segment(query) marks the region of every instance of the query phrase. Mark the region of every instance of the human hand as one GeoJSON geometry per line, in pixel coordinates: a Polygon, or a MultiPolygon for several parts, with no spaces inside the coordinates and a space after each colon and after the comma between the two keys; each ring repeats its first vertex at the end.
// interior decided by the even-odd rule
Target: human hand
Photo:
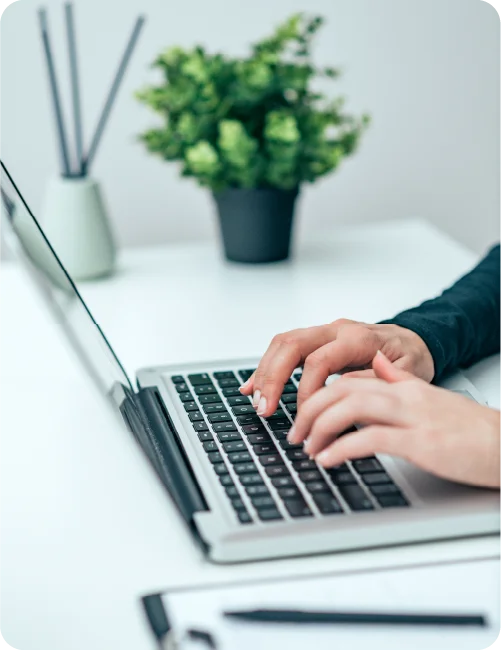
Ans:
{"type": "MultiPolygon", "coordinates": [[[[268,416],[275,412],[284,385],[296,367],[304,364],[298,395],[298,407],[316,391],[324,385],[328,376],[348,368],[362,368],[371,363],[377,351],[381,350],[395,365],[429,382],[433,379],[434,373],[433,359],[424,341],[415,333],[405,328],[390,324],[374,325],[343,319],[326,325],[294,330],[275,336],[260,362],[256,371],[240,389],[244,395],[253,395],[253,403],[260,415],[268,416]]],[[[375,377],[372,369],[353,371],[352,377],[375,377]]]]}
{"type": "Polygon", "coordinates": [[[304,403],[288,436],[293,444],[305,441],[304,450],[322,466],[331,467],[349,460],[384,453],[404,458],[424,470],[453,481],[488,487],[500,487],[500,413],[455,393],[433,386],[398,368],[379,352],[373,360],[374,379],[342,378],[319,391],[304,403]],[[356,423],[366,425],[361,430],[339,437],[340,434],[356,423]]]}

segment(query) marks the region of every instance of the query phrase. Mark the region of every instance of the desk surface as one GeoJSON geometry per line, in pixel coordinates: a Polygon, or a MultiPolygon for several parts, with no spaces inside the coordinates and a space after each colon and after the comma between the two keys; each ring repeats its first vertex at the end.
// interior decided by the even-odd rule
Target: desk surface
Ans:
{"type": "MultiPolygon", "coordinates": [[[[31,286],[13,263],[2,268],[1,386],[3,401],[0,471],[2,534],[1,631],[5,640],[21,650],[112,648],[136,650],[153,646],[137,603],[137,596],[172,585],[239,580],[258,576],[303,574],[312,571],[346,571],[468,557],[497,556],[498,539],[487,538],[229,567],[208,566],[193,546],[174,509],[136,445],[84,374],[31,286]]],[[[412,220],[340,231],[321,242],[301,246],[293,262],[266,267],[243,267],[222,262],[217,251],[205,245],[170,246],[123,252],[117,274],[109,280],[81,285],[81,291],[131,376],[142,365],[259,356],[275,332],[345,317],[375,322],[437,293],[473,265],[476,256],[424,222],[412,220]]],[[[467,372],[492,406],[499,407],[499,358],[494,356],[467,372]]]]}

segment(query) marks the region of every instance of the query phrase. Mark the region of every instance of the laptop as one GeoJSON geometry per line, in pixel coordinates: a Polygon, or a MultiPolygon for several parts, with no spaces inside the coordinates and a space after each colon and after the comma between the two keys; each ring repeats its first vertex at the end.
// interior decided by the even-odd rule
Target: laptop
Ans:
{"type": "MultiPolygon", "coordinates": [[[[294,420],[297,408],[296,397],[302,369],[298,368],[285,385],[278,411],[266,420],[256,415],[249,398],[241,395],[238,388],[257,367],[257,358],[198,364],[168,365],[139,369],[133,379],[127,376],[118,356],[91,313],[2,162],[1,195],[4,236],[41,291],[67,338],[99,389],[136,440],[174,502],[194,541],[210,561],[220,564],[341,551],[488,534],[499,533],[499,491],[462,486],[436,478],[397,458],[369,456],[325,471],[307,457],[301,446],[288,443],[286,435],[294,420]]],[[[474,387],[460,374],[450,381],[449,387],[481,400],[474,387]]]]}

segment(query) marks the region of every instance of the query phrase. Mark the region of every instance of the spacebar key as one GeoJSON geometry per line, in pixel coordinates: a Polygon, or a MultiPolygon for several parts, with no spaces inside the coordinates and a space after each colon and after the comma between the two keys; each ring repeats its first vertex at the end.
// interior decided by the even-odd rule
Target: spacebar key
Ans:
{"type": "Polygon", "coordinates": [[[350,508],[354,511],[373,510],[374,507],[362,488],[356,485],[346,485],[344,486],[339,486],[339,490],[350,508]]]}

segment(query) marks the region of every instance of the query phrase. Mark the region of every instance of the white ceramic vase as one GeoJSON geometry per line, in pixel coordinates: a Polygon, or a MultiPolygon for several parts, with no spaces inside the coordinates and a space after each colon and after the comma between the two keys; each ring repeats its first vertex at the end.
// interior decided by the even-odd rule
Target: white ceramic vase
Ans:
{"type": "Polygon", "coordinates": [[[113,236],[98,183],[90,178],[68,178],[58,177],[51,180],[47,188],[42,215],[42,226],[50,242],[71,276],[75,280],[90,280],[111,274],[115,268],[116,250],[113,236]]]}

